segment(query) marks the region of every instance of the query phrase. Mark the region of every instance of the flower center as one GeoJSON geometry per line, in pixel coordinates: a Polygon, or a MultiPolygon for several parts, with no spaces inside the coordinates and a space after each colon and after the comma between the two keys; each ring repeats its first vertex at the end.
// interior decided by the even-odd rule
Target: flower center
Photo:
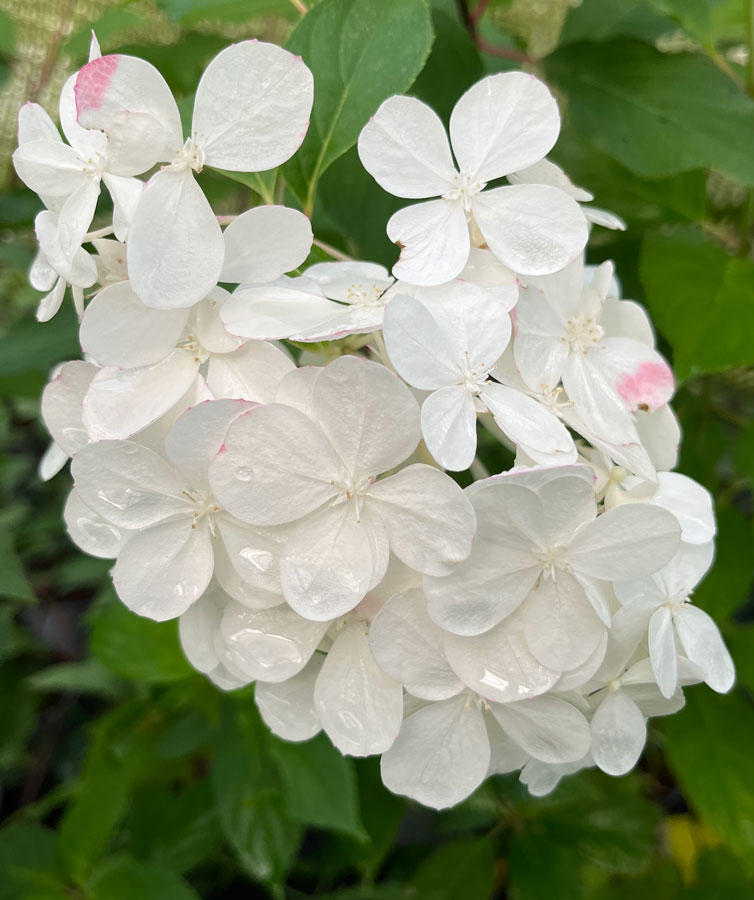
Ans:
{"type": "Polygon", "coordinates": [[[566,324],[566,335],[561,339],[568,343],[572,350],[579,350],[585,352],[603,339],[604,331],[600,325],[590,317],[580,315],[570,318],[566,324]]]}
{"type": "Polygon", "coordinates": [[[201,172],[204,165],[205,157],[204,151],[196,144],[192,138],[188,138],[181,149],[176,154],[176,156],[169,167],[180,172],[186,169],[191,169],[197,173],[201,172]]]}
{"type": "Polygon", "coordinates": [[[206,498],[199,492],[191,488],[183,491],[183,494],[194,504],[194,508],[191,512],[192,522],[192,528],[196,528],[198,523],[206,517],[209,529],[213,538],[217,537],[214,524],[214,515],[222,510],[214,498],[206,498]]]}
{"type": "Polygon", "coordinates": [[[376,480],[374,476],[351,476],[339,481],[333,481],[332,483],[339,492],[330,504],[330,508],[349,502],[354,502],[356,513],[360,515],[361,507],[370,487],[376,480]]]}
{"type": "Polygon", "coordinates": [[[463,172],[454,174],[453,185],[442,196],[443,199],[453,202],[460,202],[467,216],[470,216],[473,200],[486,186],[486,183],[478,181],[471,181],[470,177],[463,172]]]}
{"type": "Polygon", "coordinates": [[[183,349],[193,353],[195,362],[200,364],[204,362],[209,358],[210,354],[201,344],[194,333],[189,332],[181,342],[176,346],[180,349],[183,349]]]}
{"type": "Polygon", "coordinates": [[[371,307],[382,305],[379,300],[385,292],[386,288],[375,283],[353,283],[348,287],[347,294],[347,299],[349,304],[360,306],[371,307]]]}
{"type": "Polygon", "coordinates": [[[562,559],[563,547],[559,546],[554,547],[549,547],[540,555],[539,560],[542,567],[542,578],[546,581],[555,581],[557,569],[567,571],[569,565],[562,559]]]}

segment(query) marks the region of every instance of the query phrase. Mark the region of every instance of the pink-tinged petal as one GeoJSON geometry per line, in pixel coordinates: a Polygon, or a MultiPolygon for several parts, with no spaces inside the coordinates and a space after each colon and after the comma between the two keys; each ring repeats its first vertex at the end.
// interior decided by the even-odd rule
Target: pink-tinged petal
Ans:
{"type": "Polygon", "coordinates": [[[124,175],[136,175],[146,171],[159,161],[169,161],[182,145],[182,130],[178,109],[167,84],[155,67],[144,60],[124,55],[109,55],[92,60],[80,69],[74,88],[78,124],[84,128],[102,131],[108,136],[108,165],[111,172],[124,175]]]}
{"type": "Polygon", "coordinates": [[[101,162],[105,158],[109,141],[103,132],[96,130],[89,130],[78,124],[76,104],[74,87],[79,73],[74,73],[66,81],[61,91],[59,106],[59,117],[61,128],[65,137],[68,142],[84,160],[95,161],[99,155],[101,162]]]}
{"type": "Polygon", "coordinates": [[[388,222],[387,231],[390,240],[398,244],[401,249],[401,256],[392,269],[395,277],[412,284],[425,286],[442,284],[458,276],[466,264],[469,256],[470,242],[468,224],[462,206],[458,203],[440,199],[407,207],[394,214],[388,222]]]}
{"type": "Polygon", "coordinates": [[[273,168],[283,163],[298,149],[307,131],[313,100],[313,75],[300,58],[276,45],[255,40],[247,40],[233,45],[220,52],[209,64],[198,85],[192,123],[192,137],[204,153],[207,165],[233,171],[261,171],[273,168]]]}
{"type": "Polygon", "coordinates": [[[362,164],[382,188],[396,196],[411,199],[420,199],[441,195],[450,188],[456,175],[444,126],[432,109],[417,99],[403,96],[395,96],[385,100],[359,136],[358,151],[362,164]]]}
{"type": "Polygon", "coordinates": [[[568,265],[584,248],[588,235],[586,220],[578,204],[559,189],[541,185],[512,185],[485,191],[474,198],[472,206],[473,215],[490,249],[506,266],[523,275],[544,275],[556,272],[568,265]]]}
{"type": "Polygon", "coordinates": [[[153,177],[144,189],[132,220],[127,247],[128,269],[133,289],[144,304],[157,309],[187,308],[204,298],[216,285],[223,265],[224,245],[221,229],[210,205],[190,170],[182,172],[164,169],[153,177]]]}
{"type": "Polygon", "coordinates": [[[521,72],[508,72],[489,76],[476,83],[457,102],[450,119],[450,132],[453,151],[461,169],[474,181],[487,182],[537,163],[553,148],[560,129],[560,118],[555,100],[546,86],[531,75],[521,72]]]}
{"type": "Polygon", "coordinates": [[[653,411],[661,407],[669,401],[674,392],[674,380],[671,368],[655,350],[643,343],[632,339],[618,337],[605,339],[591,354],[595,362],[610,380],[626,405],[633,410],[641,409],[653,411]]]}

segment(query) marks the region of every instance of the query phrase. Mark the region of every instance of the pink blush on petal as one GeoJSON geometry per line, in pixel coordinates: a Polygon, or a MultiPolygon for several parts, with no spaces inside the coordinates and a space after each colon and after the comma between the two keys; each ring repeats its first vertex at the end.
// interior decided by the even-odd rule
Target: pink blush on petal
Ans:
{"type": "Polygon", "coordinates": [[[74,88],[78,116],[87,111],[101,108],[103,98],[118,67],[119,59],[118,55],[108,55],[93,60],[81,69],[77,78],[74,88]]]}
{"type": "Polygon", "coordinates": [[[618,379],[616,387],[623,400],[633,409],[647,407],[651,410],[657,409],[668,401],[672,395],[674,384],[672,372],[666,364],[655,362],[642,362],[634,372],[625,374],[618,379]]]}

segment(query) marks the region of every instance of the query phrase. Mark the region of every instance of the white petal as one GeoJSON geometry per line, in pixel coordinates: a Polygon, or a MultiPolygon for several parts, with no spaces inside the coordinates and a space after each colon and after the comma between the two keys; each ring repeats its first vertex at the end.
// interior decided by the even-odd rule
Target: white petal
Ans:
{"type": "Polygon", "coordinates": [[[113,571],[113,583],[120,599],[134,612],[159,621],[175,618],[187,610],[204,592],[209,584],[213,571],[212,539],[205,521],[196,526],[188,516],[161,523],[137,533],[127,543],[119,555],[113,571]]]}
{"type": "Polygon", "coordinates": [[[503,432],[540,465],[557,465],[576,462],[577,453],[573,441],[566,428],[555,415],[532,398],[512,388],[491,381],[485,384],[480,395],[482,400],[503,432]]]}
{"type": "Polygon", "coordinates": [[[469,229],[461,204],[441,199],[413,205],[400,210],[390,218],[387,227],[388,238],[402,248],[400,258],[393,268],[395,277],[415,285],[437,285],[448,281],[459,275],[468,260],[470,246],[469,229]]]}
{"type": "Polygon", "coordinates": [[[458,384],[460,373],[446,336],[432,315],[429,307],[415,298],[405,295],[399,295],[394,297],[385,309],[383,327],[386,346],[391,361],[400,375],[411,385],[422,390],[430,390],[458,384]]]}
{"type": "Polygon", "coordinates": [[[342,356],[327,366],[317,379],[312,392],[312,414],[348,470],[354,475],[377,475],[398,465],[414,451],[420,439],[419,408],[410,390],[387,367],[353,356],[342,356]]]}
{"type": "Polygon", "coordinates": [[[376,483],[366,495],[370,510],[377,514],[384,525],[393,553],[410,567],[423,574],[444,575],[455,565],[468,557],[476,527],[474,510],[465,494],[449,476],[430,466],[418,464],[403,469],[396,474],[376,483]]]}
{"type": "MultiPolygon", "coordinates": [[[[226,516],[219,516],[215,523],[219,526],[222,539],[214,542],[215,570],[214,575],[222,590],[234,600],[251,609],[271,609],[284,603],[279,584],[279,577],[276,578],[277,583],[272,591],[252,585],[250,576],[245,580],[239,573],[239,569],[243,569],[245,575],[249,575],[250,566],[234,566],[234,562],[238,564],[237,555],[231,561],[228,538],[225,526],[226,516]]],[[[270,572],[268,581],[272,581],[273,573],[276,577],[279,565],[277,555],[273,557],[274,573],[270,572]]],[[[255,542],[249,548],[255,556],[260,551],[255,542]]]]}
{"type": "Polygon", "coordinates": [[[338,493],[332,482],[340,481],[344,475],[342,465],[334,450],[321,431],[307,416],[295,409],[276,404],[257,407],[241,416],[229,427],[224,445],[211,467],[210,482],[214,493],[224,508],[241,520],[261,525],[275,525],[301,518],[338,493]]]}
{"type": "Polygon", "coordinates": [[[532,758],[504,733],[497,721],[492,714],[488,713],[484,716],[490,745],[490,762],[487,775],[500,774],[507,774],[518,770],[532,758]]]}
{"type": "Polygon", "coordinates": [[[52,441],[40,459],[38,465],[37,472],[41,481],[46,482],[60,472],[68,461],[69,457],[67,453],[54,441],[52,441]]]}
{"type": "Polygon", "coordinates": [[[562,674],[558,680],[554,689],[560,694],[580,688],[589,682],[602,665],[605,659],[608,646],[608,632],[604,630],[602,639],[590,657],[579,666],[562,674]]]}
{"type": "Polygon", "coordinates": [[[489,76],[476,83],[457,102],[450,119],[450,132],[453,151],[461,169],[474,181],[486,182],[534,164],[542,159],[554,146],[561,125],[556,102],[545,85],[531,75],[521,72],[508,72],[489,76]]]}
{"type": "Polygon", "coordinates": [[[295,365],[290,358],[277,347],[267,342],[251,341],[236,352],[213,356],[210,360],[207,378],[208,385],[214,396],[221,398],[246,399],[264,403],[272,402],[280,382],[287,373],[295,369],[295,365]]]}
{"type": "Polygon", "coordinates": [[[234,352],[244,345],[244,340],[229,333],[225,327],[221,317],[222,308],[231,295],[228,291],[218,286],[211,290],[207,297],[198,303],[191,309],[190,320],[193,326],[192,331],[202,348],[212,354],[225,354],[234,352]]]}
{"type": "Polygon", "coordinates": [[[18,145],[37,140],[48,140],[61,141],[60,135],[55,124],[43,107],[36,103],[27,102],[19,109],[18,118],[18,145]]]}
{"type": "Polygon", "coordinates": [[[589,726],[583,715],[574,706],[559,698],[544,695],[514,703],[502,704],[494,703],[490,705],[490,710],[506,734],[535,759],[548,763],[565,763],[580,760],[588,752],[590,741],[589,726]]]}
{"type": "Polygon", "coordinates": [[[306,278],[318,284],[327,297],[345,304],[353,304],[359,302],[359,298],[368,297],[375,300],[394,283],[384,266],[369,262],[355,260],[318,263],[308,267],[305,272],[306,278]]]}
{"type": "Polygon", "coordinates": [[[300,672],[311,657],[328,628],[329,623],[313,622],[303,618],[284,604],[275,608],[263,610],[250,609],[237,603],[231,603],[226,607],[221,624],[221,632],[235,667],[251,680],[270,682],[284,681],[300,672]]]}
{"type": "Polygon", "coordinates": [[[260,206],[247,211],[232,221],[224,231],[225,259],[220,281],[235,283],[261,283],[275,280],[285,273],[298,268],[305,260],[310,252],[312,241],[312,232],[310,220],[299,211],[280,206],[260,206]]]}
{"type": "Polygon", "coordinates": [[[49,321],[60,309],[67,285],[65,280],[61,277],[57,281],[53,290],[40,301],[36,314],[37,321],[42,322],[49,321]]]}
{"type": "Polygon", "coordinates": [[[372,520],[363,509],[359,518],[352,502],[330,508],[326,508],[302,521],[291,533],[281,553],[280,574],[282,591],[289,605],[302,616],[320,621],[336,618],[352,610],[381,579],[387,568],[389,553],[387,538],[380,522],[372,520]]]}
{"type": "Polygon", "coordinates": [[[224,399],[219,399],[198,404],[180,415],[170,429],[165,440],[165,455],[185,481],[194,487],[203,489],[208,486],[207,474],[209,466],[223,444],[229,426],[235,419],[254,406],[248,402],[224,399]]]}
{"type": "Polygon", "coordinates": [[[702,579],[709,569],[714,559],[715,548],[713,539],[705,544],[697,544],[687,543],[682,540],[675,554],[668,564],[661,569],[655,577],[655,581],[664,587],[667,598],[676,598],[690,595],[695,587],[702,579]]]}
{"type": "Polygon", "coordinates": [[[144,188],[144,182],[136,178],[126,176],[114,175],[108,172],[103,172],[102,179],[106,185],[113,201],[113,228],[116,238],[120,241],[125,241],[128,236],[129,229],[144,188]]]}
{"type": "Polygon", "coordinates": [[[383,189],[399,197],[417,199],[440,195],[450,188],[456,175],[444,126],[432,109],[417,99],[403,96],[395,96],[385,100],[358,137],[358,150],[361,163],[383,189]]]}
{"type": "Polygon", "coordinates": [[[13,154],[13,164],[20,179],[34,192],[47,197],[66,198],[89,179],[82,170],[82,161],[74,149],[58,140],[40,139],[21,144],[13,154]]]}
{"type": "Polygon", "coordinates": [[[474,217],[490,249],[508,267],[519,273],[529,275],[541,275],[553,273],[565,267],[584,249],[588,235],[586,220],[578,204],[559,189],[537,185],[512,185],[485,191],[474,199],[472,209],[474,217]]]}
{"type": "Polygon", "coordinates": [[[204,673],[210,673],[221,664],[221,656],[216,645],[221,621],[227,600],[222,591],[215,588],[211,588],[185,612],[179,618],[179,637],[184,654],[193,667],[204,673]]]}
{"type": "Polygon", "coordinates": [[[261,171],[276,167],[292,156],[303,140],[308,127],[313,97],[313,76],[301,59],[276,45],[252,40],[247,40],[227,47],[212,60],[204,72],[197,88],[192,124],[192,137],[204,152],[207,165],[233,171],[261,171]]]}
{"type": "Polygon", "coordinates": [[[67,456],[71,456],[90,441],[83,424],[81,405],[92,379],[98,371],[96,366],[83,361],[76,360],[64,364],[57,375],[46,387],[42,395],[41,410],[44,421],[53,438],[67,456]]]}
{"type": "Polygon", "coordinates": [[[108,55],[91,61],[80,70],[74,87],[79,126],[104,131],[108,138],[108,162],[110,170],[117,174],[134,175],[143,173],[159,161],[169,161],[182,144],[182,131],[178,109],[167,84],[154,66],[144,60],[124,55],[108,55]]]}
{"type": "Polygon", "coordinates": [[[562,373],[562,379],[569,398],[574,404],[576,413],[598,437],[613,444],[628,444],[638,439],[629,411],[602,371],[594,363],[591,356],[578,351],[570,354],[562,373]]]}
{"type": "Polygon", "coordinates": [[[429,700],[443,700],[460,692],[464,686],[446,662],[443,649],[443,631],[429,619],[423,594],[419,588],[396,594],[389,599],[378,613],[370,627],[369,640],[371,649],[377,663],[390,677],[403,684],[412,695],[429,700]]]}
{"type": "Polygon", "coordinates": [[[127,247],[128,269],[134,291],[146,305],[160,309],[187,308],[205,297],[218,281],[223,264],[224,246],[222,232],[210,205],[189,169],[182,172],[164,169],[154,175],[145,187],[132,220],[127,247]]]}
{"type": "Polygon", "coordinates": [[[95,177],[89,177],[68,197],[58,215],[58,239],[61,252],[68,262],[72,263],[80,249],[84,238],[90,227],[100,192],[100,179],[95,177]]]}
{"type": "Polygon", "coordinates": [[[466,470],[473,462],[476,452],[477,441],[476,428],[476,410],[472,396],[464,385],[453,385],[434,392],[423,401],[421,413],[422,432],[427,448],[434,458],[443,468],[454,471],[466,470]]]}
{"type": "Polygon", "coordinates": [[[89,555],[102,558],[116,558],[132,533],[107,521],[85,504],[75,487],[70,493],[64,509],[63,517],[70,537],[79,548],[89,555]]]}
{"type": "Polygon", "coordinates": [[[404,722],[398,738],[381,760],[381,771],[384,784],[392,792],[408,796],[427,806],[440,809],[455,805],[474,791],[481,783],[487,773],[490,757],[490,747],[482,714],[471,695],[463,693],[458,696],[431,704],[410,715],[404,722]]]}
{"type": "Polygon", "coordinates": [[[527,643],[534,656],[544,665],[558,672],[573,669],[585,662],[597,648],[603,638],[605,629],[592,608],[582,588],[576,580],[565,572],[557,571],[554,579],[542,581],[526,602],[522,612],[527,643]]]}
{"type": "Polygon", "coordinates": [[[652,462],[658,471],[670,470],[676,466],[678,461],[678,452],[681,435],[678,420],[670,406],[667,405],[653,412],[636,411],[635,422],[638,435],[652,462]]]}
{"type": "Polygon", "coordinates": [[[537,493],[542,503],[545,514],[545,540],[550,547],[568,544],[579,526],[594,519],[598,515],[593,484],[579,475],[563,469],[563,474],[537,487],[537,493]]]}
{"type": "Polygon", "coordinates": [[[632,769],[641,755],[646,739],[646,726],[644,717],[635,702],[622,689],[613,692],[609,692],[594,714],[591,723],[592,740],[591,751],[594,760],[601,770],[613,776],[623,775],[632,769]]]}
{"type": "Polygon", "coordinates": [[[314,700],[322,726],[334,744],[343,754],[365,756],[384,752],[392,745],[401,727],[403,711],[403,691],[399,682],[393,680],[380,669],[372,656],[366,631],[359,622],[344,628],[336,638],[325,660],[315,686],[314,700]]]}
{"type": "Polygon", "coordinates": [[[450,664],[455,672],[468,687],[491,701],[508,702],[534,697],[547,691],[558,681],[559,673],[543,666],[531,653],[525,641],[522,627],[518,617],[510,617],[482,635],[467,637],[446,634],[444,646],[450,664]]]}
{"type": "Polygon", "coordinates": [[[300,289],[295,281],[237,289],[225,303],[221,311],[222,320],[229,333],[258,340],[269,340],[286,339],[327,326],[334,317],[343,313],[343,307],[318,294],[300,289]]]}
{"type": "MultiPolygon", "coordinates": [[[[287,529],[270,527],[264,529],[243,524],[226,513],[215,516],[215,522],[226,554],[230,563],[240,578],[246,583],[259,591],[280,594],[279,562],[281,548],[287,536],[287,529]]],[[[258,608],[277,604],[268,602],[260,603],[254,602],[253,607],[258,608]]],[[[253,605],[246,599],[236,598],[246,605],[253,605]]]]}
{"type": "Polygon", "coordinates": [[[483,633],[515,611],[528,594],[542,571],[537,544],[531,540],[543,532],[543,517],[541,504],[533,491],[518,485],[487,481],[483,488],[470,495],[477,515],[478,531],[474,539],[470,556],[450,574],[441,578],[425,577],[424,584],[430,617],[442,627],[456,634],[471,635],[483,633]]]}
{"type": "Polygon", "coordinates": [[[125,369],[109,367],[101,369],[93,379],[83,403],[83,421],[93,440],[127,438],[154,422],[175,405],[188,391],[199,369],[199,362],[191,351],[178,349],[156,365],[125,369]]]}
{"type": "Polygon", "coordinates": [[[559,188],[581,203],[593,200],[593,195],[587,191],[574,185],[563,170],[558,166],[546,159],[542,159],[538,162],[514,173],[508,173],[508,179],[510,183],[515,184],[523,183],[544,184],[559,188]]]}
{"type": "Polygon", "coordinates": [[[676,612],[674,617],[679,639],[689,660],[703,672],[705,682],[714,690],[720,693],[727,693],[733,685],[735,678],[735,671],[733,662],[715,623],[706,612],[692,605],[685,605],[676,612]]]}
{"type": "Polygon", "coordinates": [[[315,654],[304,669],[300,673],[281,683],[275,684],[260,682],[255,687],[255,700],[262,718],[273,733],[286,740],[295,741],[305,741],[317,734],[321,728],[313,697],[314,685],[319,675],[324,658],[322,654],[315,654]]]}
{"type": "Polygon", "coordinates": [[[568,551],[568,560],[575,570],[592,577],[609,581],[626,580],[655,572],[670,559],[679,546],[680,530],[676,519],[665,510],[645,504],[631,503],[614,508],[599,516],[579,529],[568,551]]]}
{"type": "Polygon", "coordinates": [[[193,505],[184,492],[185,484],[169,464],[151,450],[138,444],[125,441],[100,441],[84,446],[75,456],[72,463],[72,474],[81,498],[87,506],[106,520],[120,527],[133,529],[151,526],[176,515],[190,517],[193,505]]]}
{"type": "Polygon", "coordinates": [[[81,325],[79,336],[83,351],[99,361],[102,365],[126,368],[152,365],[166,358],[174,349],[184,331],[188,314],[185,310],[158,310],[145,306],[136,295],[128,281],[123,281],[104,288],[87,307],[81,325]]]}
{"type": "Polygon", "coordinates": [[[670,609],[666,606],[662,606],[653,613],[649,621],[648,634],[648,645],[652,669],[661,692],[666,699],[672,697],[677,687],[677,663],[674,632],[670,609]]]}
{"type": "Polygon", "coordinates": [[[672,512],[678,520],[682,530],[682,540],[694,544],[705,544],[713,539],[716,532],[715,516],[712,497],[707,489],[687,476],[676,472],[660,472],[657,477],[658,489],[649,502],[672,512]]]}

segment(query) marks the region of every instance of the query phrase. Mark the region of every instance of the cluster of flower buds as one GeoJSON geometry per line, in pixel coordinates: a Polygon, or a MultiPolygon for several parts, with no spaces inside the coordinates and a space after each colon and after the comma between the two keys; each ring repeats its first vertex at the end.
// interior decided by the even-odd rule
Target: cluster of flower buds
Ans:
{"type": "Polygon", "coordinates": [[[593,764],[616,776],[634,767],[646,741],[646,719],[683,706],[682,686],[702,681],[721,693],[733,685],[734,669],[714,622],[688,598],[712,562],[715,525],[709,493],[674,468],[680,432],[669,402],[675,384],[642,307],[621,297],[610,263],[591,269],[582,260],[590,223],[623,227],[546,159],[561,127],[556,103],[543,83],[518,71],[485,77],[460,99],[450,118],[450,142],[436,113],[415,98],[390,97],[365,126],[357,144],[363,165],[386,191],[417,202],[395,213],[386,229],[402,251],[392,273],[369,261],[306,262],[314,239],[308,217],[284,206],[258,205],[222,226],[200,187],[202,167],[253,173],[277,167],[294,154],[306,131],[313,100],[313,77],[302,60],[273,45],[248,40],[225,49],[210,64],[199,82],[188,139],[169,88],[153,65],[129,56],[100,56],[95,42],[89,62],[63,88],[59,116],[67,144],[42,108],[29,103],[20,111],[16,171],[47,207],[35,221],[40,250],[30,278],[43,291],[39,320],[54,316],[69,284],[79,313],[83,359],[63,364],[43,393],[42,412],[54,442],[41,467],[49,478],[72,456],[73,488],[64,513],[71,538],[87,553],[116,560],[111,574],[118,597],[134,612],[160,621],[176,618],[189,662],[225,691],[256,681],[255,700],[268,727],[287,740],[306,740],[322,729],[345,755],[379,754],[386,787],[433,807],[451,806],[470,794],[489,774],[516,771],[534,795],[546,794],[568,773],[593,764]],[[492,476],[477,455],[477,424],[516,456],[513,468],[492,476]],[[112,197],[112,226],[90,231],[103,181],[112,197]],[[470,469],[475,481],[464,490],[449,473],[470,469]]]}

